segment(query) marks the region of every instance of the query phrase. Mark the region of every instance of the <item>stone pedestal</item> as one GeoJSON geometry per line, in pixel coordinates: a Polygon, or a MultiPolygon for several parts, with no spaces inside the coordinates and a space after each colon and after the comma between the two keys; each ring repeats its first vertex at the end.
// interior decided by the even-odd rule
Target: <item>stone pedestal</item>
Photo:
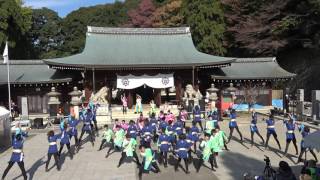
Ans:
{"type": "Polygon", "coordinates": [[[302,89],[298,89],[297,92],[296,96],[297,98],[296,112],[298,119],[302,119],[302,117],[304,113],[304,90],[302,89]]]}
{"type": "Polygon", "coordinates": [[[96,113],[96,118],[98,126],[102,126],[106,124],[110,124],[112,123],[111,116],[109,109],[109,104],[107,103],[103,104],[99,104],[99,108],[98,106],[96,113]]]}
{"type": "Polygon", "coordinates": [[[71,98],[70,104],[74,106],[73,109],[74,114],[76,119],[79,119],[79,105],[81,104],[80,97],[82,94],[82,92],[77,89],[79,88],[75,87],[74,87],[72,92],[71,92],[68,94],[72,97],[71,98]]]}
{"type": "Polygon", "coordinates": [[[312,93],[312,116],[313,120],[320,120],[320,90],[313,90],[312,93]]]}

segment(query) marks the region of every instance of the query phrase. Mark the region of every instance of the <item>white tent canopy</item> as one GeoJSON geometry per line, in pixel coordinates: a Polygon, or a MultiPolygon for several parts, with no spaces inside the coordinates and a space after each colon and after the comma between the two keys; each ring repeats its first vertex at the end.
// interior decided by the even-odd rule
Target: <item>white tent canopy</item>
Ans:
{"type": "Polygon", "coordinates": [[[11,143],[11,129],[10,116],[10,112],[5,108],[0,106],[0,147],[9,147],[11,143]]]}
{"type": "Polygon", "coordinates": [[[5,108],[0,106],[0,119],[5,119],[10,116],[10,111],[9,111],[5,108]]]}
{"type": "Polygon", "coordinates": [[[134,89],[144,85],[146,85],[152,88],[158,89],[169,88],[174,86],[174,79],[173,74],[158,74],[153,76],[147,75],[135,76],[131,74],[130,75],[124,76],[117,75],[117,88],[122,89],[134,89]]]}

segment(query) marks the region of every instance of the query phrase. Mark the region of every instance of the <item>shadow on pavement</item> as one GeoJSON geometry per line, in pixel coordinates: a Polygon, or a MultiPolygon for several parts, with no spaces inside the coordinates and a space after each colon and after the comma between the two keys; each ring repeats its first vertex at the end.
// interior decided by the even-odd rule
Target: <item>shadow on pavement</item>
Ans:
{"type": "MultiPolygon", "coordinates": [[[[26,170],[28,177],[29,180],[32,180],[34,176],[35,173],[39,168],[40,167],[45,164],[45,160],[44,159],[45,157],[44,156],[42,157],[35,162],[28,170],[26,170]]],[[[20,175],[12,179],[14,180],[18,179],[23,176],[22,175],[21,173],[20,175]]]]}

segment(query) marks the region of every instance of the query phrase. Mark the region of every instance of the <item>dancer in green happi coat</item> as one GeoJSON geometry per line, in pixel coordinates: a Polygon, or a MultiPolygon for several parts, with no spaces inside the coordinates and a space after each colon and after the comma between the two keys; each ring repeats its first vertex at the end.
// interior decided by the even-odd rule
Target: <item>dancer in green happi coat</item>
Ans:
{"type": "Polygon", "coordinates": [[[99,151],[102,150],[103,146],[105,143],[110,144],[112,144],[109,146],[114,146],[114,143],[112,138],[114,135],[113,131],[111,131],[113,130],[109,128],[108,125],[104,125],[105,130],[104,131],[102,135],[102,139],[101,144],[99,150],[99,151]]]}
{"type": "Polygon", "coordinates": [[[149,173],[149,171],[153,168],[155,173],[159,173],[160,171],[159,167],[155,159],[155,157],[154,153],[151,148],[147,147],[143,145],[140,145],[139,147],[140,153],[143,158],[143,161],[141,167],[140,165],[139,174],[139,179],[141,179],[143,173],[149,173]]]}
{"type": "Polygon", "coordinates": [[[116,125],[115,130],[115,136],[113,142],[114,142],[114,146],[110,146],[110,147],[107,153],[106,158],[108,157],[111,151],[111,150],[116,149],[114,150],[120,151],[122,149],[122,145],[125,137],[125,132],[121,127],[120,125],[116,125]]]}
{"type": "Polygon", "coordinates": [[[136,151],[137,141],[128,134],[127,134],[125,139],[124,140],[122,145],[123,149],[123,150],[121,154],[121,158],[120,159],[117,167],[119,168],[125,159],[125,158],[129,157],[133,157],[134,158],[136,162],[139,167],[141,166],[139,159],[136,153],[136,151]]]}
{"type": "Polygon", "coordinates": [[[201,141],[200,146],[200,150],[202,150],[202,153],[199,160],[198,167],[197,165],[196,170],[198,173],[201,167],[204,163],[205,161],[209,161],[209,162],[211,166],[211,170],[214,171],[215,171],[214,167],[213,166],[213,154],[212,141],[210,139],[210,134],[206,133],[205,132],[204,140],[201,141]]]}

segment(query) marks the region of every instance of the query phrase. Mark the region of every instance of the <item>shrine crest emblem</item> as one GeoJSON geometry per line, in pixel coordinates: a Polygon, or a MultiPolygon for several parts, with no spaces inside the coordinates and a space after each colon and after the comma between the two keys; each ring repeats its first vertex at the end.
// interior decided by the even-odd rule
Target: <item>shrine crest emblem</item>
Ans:
{"type": "Polygon", "coordinates": [[[123,81],[121,81],[124,86],[128,86],[129,84],[129,79],[125,78],[123,79],[121,80],[123,81]]]}
{"type": "Polygon", "coordinates": [[[163,77],[161,81],[163,85],[165,85],[169,84],[170,81],[169,78],[165,77],[163,77]]]}

